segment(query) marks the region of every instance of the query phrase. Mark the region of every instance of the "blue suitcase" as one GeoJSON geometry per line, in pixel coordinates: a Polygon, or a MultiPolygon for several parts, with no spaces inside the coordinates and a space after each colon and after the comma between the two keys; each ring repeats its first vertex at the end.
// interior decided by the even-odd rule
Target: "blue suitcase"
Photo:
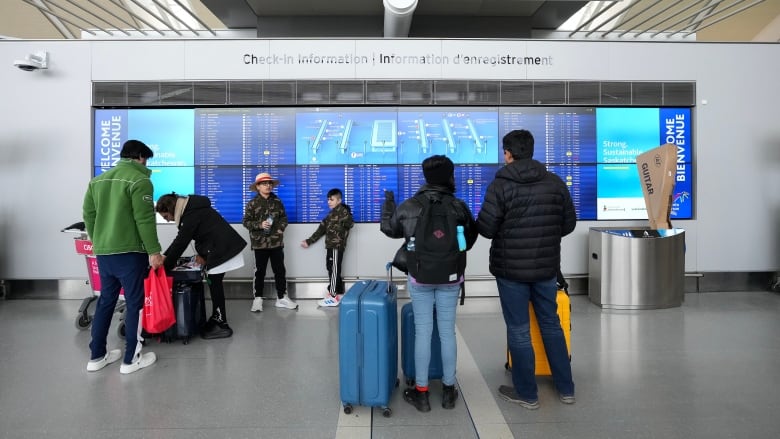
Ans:
{"type": "MultiPolygon", "coordinates": [[[[415,345],[415,336],[414,317],[412,303],[410,302],[401,307],[401,343],[402,369],[407,386],[412,386],[415,381],[415,361],[414,357],[415,345]]],[[[437,379],[441,379],[443,375],[443,368],[441,356],[441,347],[435,312],[434,310],[434,321],[431,345],[431,353],[428,376],[429,380],[437,379]]]]}
{"type": "Polygon", "coordinates": [[[359,405],[382,408],[384,417],[389,417],[392,413],[388,405],[393,389],[398,386],[398,364],[397,289],[391,282],[375,280],[357,281],[346,293],[341,301],[339,313],[339,364],[340,396],[345,414],[351,414],[354,405],[359,405]]]}

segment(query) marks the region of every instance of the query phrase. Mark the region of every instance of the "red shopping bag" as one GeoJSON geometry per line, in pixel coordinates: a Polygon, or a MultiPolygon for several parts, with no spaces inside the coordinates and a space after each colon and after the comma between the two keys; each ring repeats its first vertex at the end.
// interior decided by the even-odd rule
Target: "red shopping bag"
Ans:
{"type": "Polygon", "coordinates": [[[162,266],[157,269],[150,269],[148,277],[144,280],[145,294],[145,298],[142,323],[143,329],[150,333],[162,333],[170,327],[176,322],[172,299],[172,294],[173,278],[166,275],[165,271],[162,266]]]}

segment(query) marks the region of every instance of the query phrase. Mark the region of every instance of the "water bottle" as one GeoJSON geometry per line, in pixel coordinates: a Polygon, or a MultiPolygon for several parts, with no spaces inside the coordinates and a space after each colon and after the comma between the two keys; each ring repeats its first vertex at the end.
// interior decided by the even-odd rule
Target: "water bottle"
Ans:
{"type": "Polygon", "coordinates": [[[266,235],[270,235],[271,231],[271,228],[274,220],[272,215],[270,215],[267,217],[267,221],[269,224],[269,228],[264,230],[264,234],[266,235]]]}
{"type": "Polygon", "coordinates": [[[414,252],[415,250],[415,237],[413,236],[411,237],[410,237],[408,242],[406,248],[408,252],[414,252]]]}
{"type": "Polygon", "coordinates": [[[457,236],[458,246],[460,251],[465,251],[467,247],[466,241],[464,233],[464,226],[458,224],[457,229],[457,236]]]}

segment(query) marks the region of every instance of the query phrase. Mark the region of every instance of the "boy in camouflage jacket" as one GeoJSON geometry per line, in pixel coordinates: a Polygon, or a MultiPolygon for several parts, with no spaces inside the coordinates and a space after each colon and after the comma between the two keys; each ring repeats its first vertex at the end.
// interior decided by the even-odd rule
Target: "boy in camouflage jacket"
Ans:
{"type": "Polygon", "coordinates": [[[251,308],[251,312],[259,312],[263,310],[262,294],[266,270],[269,259],[274,276],[277,295],[276,308],[295,309],[299,306],[287,296],[286,268],[284,262],[284,231],[289,223],[284,206],[280,198],[273,192],[273,188],[279,185],[279,180],[273,179],[269,173],[259,173],[249,189],[257,192],[257,196],[248,202],[245,208],[242,224],[249,230],[251,243],[255,258],[255,269],[253,282],[254,300],[251,308]]]}
{"type": "Polygon", "coordinates": [[[338,306],[345,291],[341,268],[344,252],[349,234],[354,222],[350,207],[342,202],[342,191],[334,187],[327,194],[327,203],[330,210],[314,232],[309,238],[301,242],[302,248],[307,248],[325,235],[326,257],[326,266],[329,277],[328,290],[324,298],[318,302],[318,306],[331,307],[338,306]]]}

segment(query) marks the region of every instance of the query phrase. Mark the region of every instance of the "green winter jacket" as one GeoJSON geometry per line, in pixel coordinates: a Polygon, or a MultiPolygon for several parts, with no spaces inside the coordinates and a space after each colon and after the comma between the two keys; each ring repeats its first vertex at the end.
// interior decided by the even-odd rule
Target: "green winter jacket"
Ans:
{"type": "Polygon", "coordinates": [[[249,230],[252,250],[284,247],[284,231],[288,225],[288,219],[285,208],[281,200],[275,193],[271,193],[267,199],[258,194],[246,204],[242,223],[244,227],[249,230]],[[269,216],[273,217],[273,223],[268,234],[262,227],[262,222],[266,220],[269,216]]]}
{"type": "Polygon", "coordinates": [[[332,249],[345,250],[350,230],[354,224],[353,216],[350,207],[344,204],[339,204],[331,209],[315,231],[306,241],[309,246],[325,235],[325,245],[326,249],[332,249]]]}
{"type": "Polygon", "coordinates": [[[93,252],[97,255],[106,255],[136,252],[155,254],[162,250],[158,239],[153,199],[153,186],[150,179],[151,171],[139,162],[129,159],[120,159],[115,167],[91,180],[84,198],[83,207],[83,217],[87,232],[93,244],[93,252]]]}

